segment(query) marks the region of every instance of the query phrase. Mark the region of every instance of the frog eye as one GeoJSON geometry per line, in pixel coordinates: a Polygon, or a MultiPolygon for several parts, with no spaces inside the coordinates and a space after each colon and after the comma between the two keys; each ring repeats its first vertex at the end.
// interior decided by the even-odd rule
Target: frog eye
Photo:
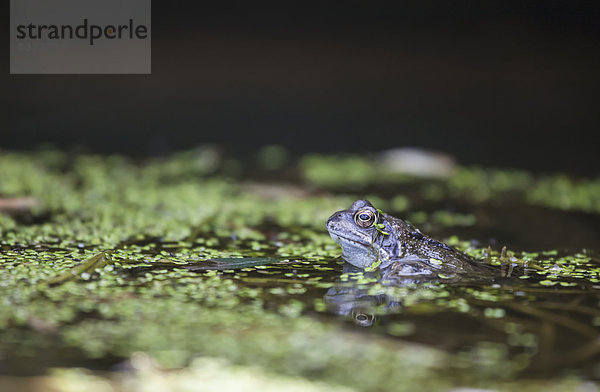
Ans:
{"type": "Polygon", "coordinates": [[[370,210],[361,210],[356,213],[355,218],[355,222],[358,226],[363,228],[367,228],[371,226],[375,223],[375,214],[370,210]]]}
{"type": "Polygon", "coordinates": [[[361,326],[367,327],[373,325],[375,320],[375,316],[371,314],[363,312],[362,310],[353,309],[352,313],[353,319],[353,321],[357,324],[361,326]]]}

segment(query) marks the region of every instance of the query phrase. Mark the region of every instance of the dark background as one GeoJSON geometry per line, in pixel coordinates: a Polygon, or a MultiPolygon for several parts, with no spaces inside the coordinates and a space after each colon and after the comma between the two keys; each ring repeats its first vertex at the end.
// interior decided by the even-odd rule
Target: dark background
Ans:
{"type": "Polygon", "coordinates": [[[0,148],[29,149],[47,143],[63,148],[106,153],[117,152],[139,155],[163,154],[209,142],[222,144],[235,153],[247,153],[264,144],[282,144],[294,152],[372,151],[401,146],[418,146],[445,151],[457,157],[461,163],[523,168],[538,171],[566,171],[587,175],[600,175],[598,160],[600,112],[600,1],[426,1],[422,2],[382,1],[309,2],[291,1],[276,3],[253,2],[203,3],[154,1],[152,12],[152,75],[8,75],[8,58],[1,84],[4,111],[1,131],[0,148]]]}

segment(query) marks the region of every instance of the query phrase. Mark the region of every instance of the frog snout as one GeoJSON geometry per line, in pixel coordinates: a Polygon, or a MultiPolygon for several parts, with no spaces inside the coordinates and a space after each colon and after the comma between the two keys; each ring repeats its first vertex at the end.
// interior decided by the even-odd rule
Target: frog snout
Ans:
{"type": "Polygon", "coordinates": [[[335,213],[327,219],[326,224],[326,228],[329,230],[335,222],[339,222],[342,217],[342,214],[340,213],[335,213]]]}

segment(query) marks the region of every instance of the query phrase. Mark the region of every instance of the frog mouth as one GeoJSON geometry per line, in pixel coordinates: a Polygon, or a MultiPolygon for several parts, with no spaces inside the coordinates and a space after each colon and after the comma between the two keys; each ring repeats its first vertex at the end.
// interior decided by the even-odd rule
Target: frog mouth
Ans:
{"type": "Polygon", "coordinates": [[[333,232],[332,234],[339,239],[346,241],[344,242],[349,242],[355,244],[360,245],[364,247],[370,247],[371,245],[370,243],[366,243],[361,241],[349,238],[339,234],[333,232]]]}

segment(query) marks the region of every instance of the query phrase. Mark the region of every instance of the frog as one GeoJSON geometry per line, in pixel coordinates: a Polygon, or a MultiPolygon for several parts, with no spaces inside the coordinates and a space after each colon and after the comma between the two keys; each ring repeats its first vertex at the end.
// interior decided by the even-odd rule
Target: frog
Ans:
{"type": "Polygon", "coordinates": [[[331,237],[342,249],[342,258],[348,263],[363,270],[370,271],[379,269],[390,275],[399,276],[444,276],[448,277],[476,272],[482,272],[487,267],[466,254],[442,242],[425,235],[418,229],[401,219],[387,214],[376,208],[367,200],[357,200],[346,210],[338,211],[331,215],[325,225],[331,237]]]}

